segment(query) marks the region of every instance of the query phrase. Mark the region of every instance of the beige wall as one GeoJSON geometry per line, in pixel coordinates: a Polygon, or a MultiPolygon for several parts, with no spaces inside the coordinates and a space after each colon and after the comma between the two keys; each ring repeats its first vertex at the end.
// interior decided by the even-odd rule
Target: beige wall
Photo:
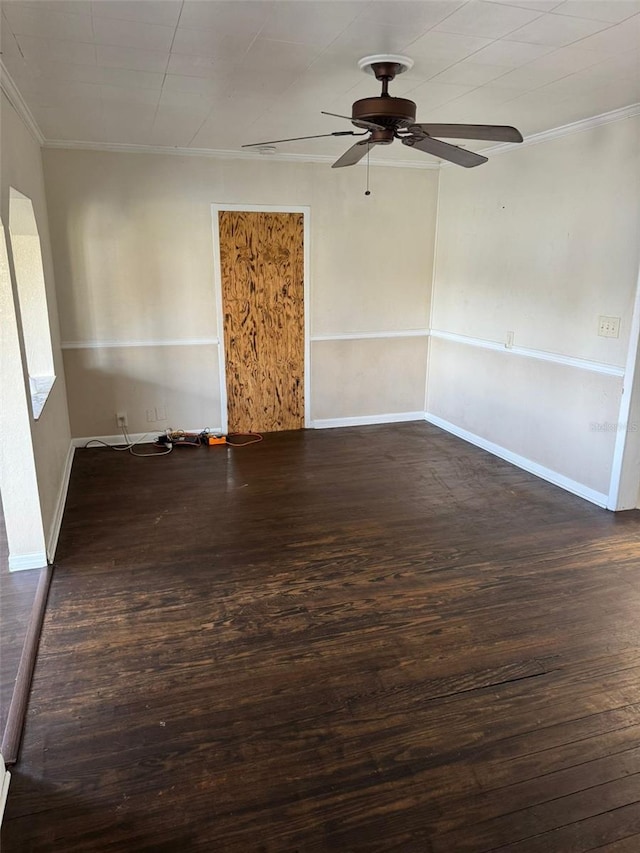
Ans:
{"type": "Polygon", "coordinates": [[[218,429],[221,422],[217,346],[163,346],[113,347],[90,349],[74,349],[65,351],[65,367],[68,385],[70,418],[79,436],[115,435],[114,413],[125,409],[131,432],[161,431],[169,426],[186,429],[218,429]],[[146,420],[146,412],[157,407],[166,409],[167,421],[151,423],[146,420]],[[87,404],[82,392],[89,382],[91,386],[91,406],[87,404]]]}
{"type": "Polygon", "coordinates": [[[424,411],[425,383],[427,353],[426,338],[405,338],[390,339],[321,341],[313,343],[312,402],[312,420],[317,421],[357,417],[374,416],[382,412],[415,413],[424,411]],[[401,376],[403,381],[396,380],[401,376]]]}
{"type": "Polygon", "coordinates": [[[73,432],[77,436],[115,434],[115,411],[127,410],[130,432],[221,425],[217,348],[203,342],[216,336],[218,325],[214,287],[211,204],[309,206],[311,213],[310,261],[311,418],[318,422],[422,411],[428,349],[425,337],[388,337],[386,333],[425,329],[430,320],[434,330],[500,345],[512,331],[516,350],[501,352],[435,337],[431,343],[427,412],[602,496],[609,491],[616,432],[605,426],[617,423],[638,267],[638,117],[498,155],[477,171],[447,167],[439,173],[383,167],[373,170],[373,196],[364,197],[364,172],[359,168],[332,171],[326,165],[72,150],[43,151],[56,268],[73,432]],[[597,336],[598,315],[621,316],[621,337],[611,340],[597,336]],[[605,365],[603,373],[552,360],[557,356],[605,365]],[[439,179],[440,190],[433,299],[430,286],[439,179]],[[166,420],[149,423],[146,412],[157,407],[166,412],[166,420]],[[552,361],[528,358],[518,348],[537,351],[552,361]]]}
{"type": "MultiPolygon", "coordinates": [[[[364,169],[331,170],[328,165],[72,150],[43,151],[54,250],[63,341],[75,343],[76,349],[65,348],[72,428],[74,436],[115,434],[115,411],[126,410],[131,433],[173,427],[220,427],[220,392],[216,352],[210,347],[197,345],[166,348],[166,341],[193,341],[216,337],[218,325],[214,287],[211,203],[310,207],[310,324],[312,337],[348,333],[401,331],[426,328],[429,308],[438,176],[435,171],[377,167],[371,173],[373,195],[364,197],[364,169]],[[85,344],[155,342],[154,347],[77,348],[85,344]],[[145,411],[153,406],[165,407],[168,420],[150,425],[145,411]]],[[[410,371],[399,355],[407,345],[404,339],[384,338],[376,340],[314,342],[311,349],[311,406],[314,417],[324,419],[372,414],[392,414],[424,408],[427,339],[410,339],[413,361],[410,371]],[[344,352],[350,352],[344,382],[334,374],[344,352]],[[375,350],[376,371],[360,368],[375,350]],[[345,388],[352,379],[365,385],[345,395],[345,388]]]]}
{"type": "MultiPolygon", "coordinates": [[[[3,407],[0,443],[2,450],[2,487],[11,558],[34,552],[36,545],[41,548],[43,535],[48,543],[54,531],[60,495],[70,443],[70,434],[55,291],[40,148],[3,93],[0,109],[1,138],[0,213],[5,226],[9,223],[9,195],[11,186],[31,199],[40,236],[56,381],[39,419],[35,421],[28,405],[26,412],[20,402],[19,384],[24,382],[26,367],[20,358],[22,376],[16,377],[16,353],[1,367],[3,404],[6,393],[10,395],[9,405],[3,407]]],[[[3,333],[9,329],[8,340],[14,335],[10,330],[11,315],[2,312],[3,333]]]]}
{"type": "MultiPolygon", "coordinates": [[[[638,270],[640,222],[638,206],[640,121],[637,117],[496,156],[480,170],[442,169],[432,316],[433,329],[502,344],[512,330],[516,346],[622,368],[626,361],[638,270]],[[599,314],[622,317],[620,337],[616,340],[596,335],[599,314]]],[[[433,340],[429,376],[428,412],[600,492],[608,493],[615,432],[591,428],[593,423],[617,423],[622,386],[621,377],[525,358],[512,352],[498,352],[457,342],[433,340]]]]}
{"type": "Polygon", "coordinates": [[[598,430],[594,424],[613,424],[617,419],[622,379],[576,369],[572,367],[495,351],[485,350],[450,341],[434,339],[431,344],[431,370],[429,380],[429,412],[469,432],[600,493],[607,493],[615,433],[608,429],[598,430]]]}

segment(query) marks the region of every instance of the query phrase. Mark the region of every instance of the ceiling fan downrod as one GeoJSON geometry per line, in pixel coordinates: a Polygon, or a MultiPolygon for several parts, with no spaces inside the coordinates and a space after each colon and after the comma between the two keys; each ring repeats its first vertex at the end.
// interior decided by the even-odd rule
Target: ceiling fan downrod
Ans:
{"type": "Polygon", "coordinates": [[[390,97],[388,90],[389,83],[394,80],[396,75],[401,72],[402,67],[400,63],[394,62],[372,62],[371,68],[377,80],[381,81],[382,87],[381,97],[390,97]]]}

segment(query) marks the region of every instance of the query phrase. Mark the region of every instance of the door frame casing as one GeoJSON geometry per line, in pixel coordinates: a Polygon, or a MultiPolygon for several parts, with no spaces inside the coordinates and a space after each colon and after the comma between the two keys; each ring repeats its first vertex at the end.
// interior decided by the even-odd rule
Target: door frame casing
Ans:
{"type": "Polygon", "coordinates": [[[304,428],[310,428],[311,424],[311,390],[310,309],[309,288],[310,276],[310,206],[224,203],[212,203],[213,258],[214,264],[214,288],[217,316],[217,330],[220,388],[221,428],[225,435],[228,430],[228,404],[226,380],[226,362],[224,332],[224,319],[220,251],[219,212],[224,211],[240,212],[287,213],[303,213],[303,280],[304,324],[304,428]]]}

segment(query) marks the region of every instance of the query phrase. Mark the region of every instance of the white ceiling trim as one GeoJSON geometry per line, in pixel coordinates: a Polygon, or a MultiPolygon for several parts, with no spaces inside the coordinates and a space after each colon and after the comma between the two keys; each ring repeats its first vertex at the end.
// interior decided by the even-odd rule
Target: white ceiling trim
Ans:
{"type": "MultiPolygon", "coordinates": [[[[46,139],[0,57],[0,88],[22,119],[35,140],[43,147],[55,149],[73,149],[116,152],[121,153],[137,153],[205,157],[223,159],[268,160],[279,162],[315,163],[332,164],[336,157],[328,155],[306,155],[278,152],[266,156],[255,151],[207,149],[141,145],[121,143],[99,143],[76,140],[52,140],[46,139]]],[[[527,136],[522,143],[505,143],[483,149],[481,153],[493,156],[530,145],[539,144],[573,134],[586,131],[602,125],[627,119],[640,114],[640,102],[628,106],[527,136]]],[[[455,164],[443,162],[385,159],[370,157],[370,163],[379,166],[433,170],[450,167],[455,164]]],[[[364,160],[357,165],[365,165],[364,160]]]]}
{"type": "MultiPolygon", "coordinates": [[[[204,157],[224,159],[235,159],[286,162],[332,164],[336,159],[335,155],[308,155],[279,152],[267,155],[262,155],[254,151],[207,149],[176,147],[153,146],[134,144],[105,143],[59,140],[45,140],[44,147],[58,149],[77,149],[126,153],[174,155],[204,157]]],[[[420,169],[439,169],[439,163],[402,160],[384,160],[370,157],[370,165],[420,169]]],[[[367,165],[364,160],[357,165],[367,165]]]]}
{"type": "Polygon", "coordinates": [[[2,60],[0,58],[0,88],[19,115],[35,140],[42,146],[45,142],[45,138],[32,114],[2,60]]]}
{"type": "MultiPolygon", "coordinates": [[[[277,152],[273,154],[264,155],[251,151],[204,149],[123,144],[113,144],[60,140],[44,140],[43,144],[45,148],[68,149],[76,149],[130,153],[140,153],[167,154],[228,159],[269,160],[281,162],[331,163],[335,161],[335,156],[291,154],[277,152]]],[[[527,146],[546,142],[576,133],[587,131],[596,127],[630,118],[640,113],[640,102],[625,107],[527,136],[522,143],[505,143],[483,149],[481,153],[493,156],[527,146]]],[[[450,167],[455,164],[444,162],[425,162],[402,160],[383,160],[371,157],[370,163],[377,166],[384,166],[430,170],[450,167]]],[[[357,165],[365,165],[364,159],[357,165]]]]}
{"type": "MultiPolygon", "coordinates": [[[[492,156],[525,146],[538,144],[576,133],[587,131],[602,125],[627,119],[640,114],[640,102],[598,115],[527,136],[522,143],[505,143],[490,147],[482,150],[482,154],[488,154],[492,156]]],[[[454,164],[444,163],[447,167],[454,164]]]]}

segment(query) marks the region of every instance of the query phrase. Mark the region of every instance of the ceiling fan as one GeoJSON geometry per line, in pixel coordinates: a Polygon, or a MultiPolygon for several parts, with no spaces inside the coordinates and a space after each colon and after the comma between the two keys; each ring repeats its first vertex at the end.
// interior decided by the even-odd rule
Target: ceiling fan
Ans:
{"type": "Polygon", "coordinates": [[[331,167],[336,168],[354,165],[360,161],[374,145],[389,145],[397,138],[405,145],[468,168],[487,162],[487,158],[477,153],[443,141],[436,137],[471,139],[517,143],[524,141],[521,133],[515,127],[495,125],[416,123],[416,104],[410,100],[391,96],[388,92],[388,85],[397,75],[413,67],[413,60],[407,57],[392,55],[365,56],[358,64],[361,70],[375,75],[382,85],[381,95],[358,100],[352,106],[351,117],[326,112],[322,114],[346,119],[363,132],[337,131],[330,133],[249,144],[241,146],[261,148],[281,143],[335,136],[365,136],[345,152],[331,167]]]}

